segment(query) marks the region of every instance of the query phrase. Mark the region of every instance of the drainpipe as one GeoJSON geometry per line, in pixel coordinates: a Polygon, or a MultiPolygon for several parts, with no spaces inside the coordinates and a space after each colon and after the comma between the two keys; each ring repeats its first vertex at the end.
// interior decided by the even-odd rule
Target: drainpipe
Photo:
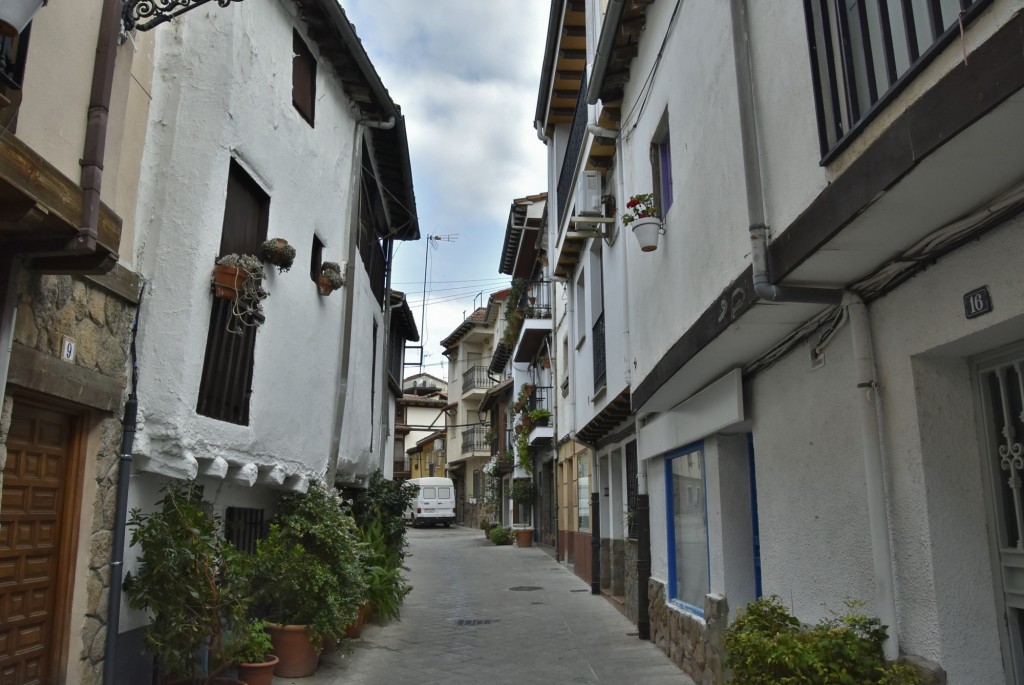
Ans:
{"type": "Polygon", "coordinates": [[[95,251],[97,244],[101,186],[110,103],[112,94],[115,60],[121,17],[121,0],[105,0],[100,21],[93,75],[84,148],[81,162],[82,215],[79,231],[67,248],[75,253],[90,253],[95,251]]]}
{"type": "Polygon", "coordinates": [[[838,288],[818,288],[779,286],[772,283],[767,252],[767,234],[756,127],[755,104],[749,52],[749,35],[745,0],[730,0],[744,167],[751,240],[754,290],[758,297],[769,301],[837,305],[844,307],[849,315],[856,367],[857,403],[860,417],[877,608],[881,622],[887,627],[888,636],[882,647],[887,658],[894,659],[898,656],[898,641],[894,587],[878,415],[876,406],[877,390],[869,320],[866,307],[858,295],[838,288]]]}
{"type": "Polygon", "coordinates": [[[104,685],[115,685],[116,661],[123,577],[123,565],[126,529],[128,495],[132,461],[132,456],[136,427],[138,371],[136,344],[139,319],[145,287],[144,281],[139,294],[139,305],[136,311],[131,333],[130,352],[132,375],[131,391],[124,406],[123,426],[116,495],[116,503],[110,571],[110,586],[108,596],[108,615],[105,642],[104,685]]]}
{"type": "Polygon", "coordinates": [[[606,10],[602,26],[601,33],[594,59],[593,72],[589,81],[586,95],[587,103],[594,106],[600,98],[600,88],[603,82],[610,60],[616,36],[616,32],[608,27],[617,27],[621,19],[624,9],[624,0],[611,0],[606,10]]]}

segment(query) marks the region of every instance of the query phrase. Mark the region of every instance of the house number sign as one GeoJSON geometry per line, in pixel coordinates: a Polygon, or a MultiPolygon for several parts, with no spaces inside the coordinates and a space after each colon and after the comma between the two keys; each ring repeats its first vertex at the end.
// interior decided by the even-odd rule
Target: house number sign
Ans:
{"type": "Polygon", "coordinates": [[[972,319],[992,311],[992,304],[987,285],[964,294],[964,303],[965,315],[967,319],[972,319]]]}

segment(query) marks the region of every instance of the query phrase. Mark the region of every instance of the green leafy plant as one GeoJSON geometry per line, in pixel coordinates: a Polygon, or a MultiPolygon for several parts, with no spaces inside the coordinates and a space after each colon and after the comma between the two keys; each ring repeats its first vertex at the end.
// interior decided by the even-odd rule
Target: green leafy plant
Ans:
{"type": "Polygon", "coordinates": [[[532,479],[516,479],[512,482],[510,495],[511,499],[518,504],[530,504],[533,500],[535,492],[534,485],[532,479]]]}
{"type": "Polygon", "coordinates": [[[317,278],[318,292],[325,297],[335,290],[339,289],[344,286],[344,278],[342,274],[341,266],[336,262],[322,262],[321,271],[317,278]]]}
{"type": "Polygon", "coordinates": [[[319,482],[313,482],[306,493],[284,495],[268,535],[257,543],[255,587],[259,588],[258,605],[263,617],[276,623],[309,625],[311,643],[320,650],[324,638],[341,641],[346,626],[354,620],[360,606],[367,601],[368,593],[364,556],[365,550],[355,521],[338,493],[319,482]]]}
{"type": "Polygon", "coordinates": [[[407,508],[416,497],[418,491],[416,486],[403,481],[385,479],[380,469],[370,476],[366,489],[347,488],[343,491],[345,497],[351,501],[351,511],[359,527],[364,530],[375,522],[380,522],[386,540],[389,557],[396,559],[399,563],[405,558],[405,542],[406,528],[404,524],[403,516],[407,508]]]}
{"type": "Polygon", "coordinates": [[[491,542],[496,545],[511,545],[514,539],[514,533],[511,528],[498,525],[491,528],[489,535],[491,542]]]}
{"type": "Polygon", "coordinates": [[[653,194],[651,193],[643,193],[632,196],[626,204],[627,213],[623,213],[622,222],[625,226],[637,220],[644,218],[658,218],[658,212],[653,194]]]}
{"type": "Polygon", "coordinates": [[[858,603],[847,603],[847,612],[804,631],[797,619],[782,605],[777,596],[761,598],[749,604],[726,632],[727,665],[732,671],[734,681],[748,685],[923,685],[923,680],[916,670],[906,665],[886,662],[882,648],[887,632],[878,619],[858,612],[858,603]]]}
{"type": "Polygon", "coordinates": [[[400,609],[405,597],[413,589],[402,576],[401,558],[391,553],[384,525],[379,519],[360,529],[365,548],[364,561],[367,571],[368,601],[380,617],[387,620],[400,618],[400,609]]]}
{"type": "Polygon", "coordinates": [[[202,499],[202,488],[194,484],[171,484],[164,487],[158,510],[147,513],[135,508],[130,515],[131,544],[141,551],[139,570],[125,579],[124,590],[131,607],[152,612],[152,621],[145,629],[145,645],[156,657],[161,675],[203,684],[235,662],[235,647],[225,637],[244,625],[249,604],[250,571],[242,554],[220,536],[221,522],[202,499]],[[208,662],[205,669],[201,660],[204,654],[208,662]]]}
{"type": "Polygon", "coordinates": [[[253,619],[248,622],[240,624],[234,632],[229,637],[233,650],[234,663],[261,663],[266,662],[273,649],[271,638],[262,620],[253,619]]]}
{"type": "Polygon", "coordinates": [[[547,408],[536,408],[529,412],[531,421],[534,423],[538,423],[546,420],[550,418],[552,414],[547,408]]]}

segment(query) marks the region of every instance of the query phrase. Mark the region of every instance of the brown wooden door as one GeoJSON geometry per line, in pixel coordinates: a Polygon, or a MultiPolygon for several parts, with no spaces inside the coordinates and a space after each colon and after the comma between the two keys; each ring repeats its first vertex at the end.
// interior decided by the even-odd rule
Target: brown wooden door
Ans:
{"type": "Polygon", "coordinates": [[[64,520],[74,417],[16,402],[9,433],[0,512],[0,685],[29,685],[52,682],[55,672],[54,662],[57,650],[57,608],[61,605],[60,556],[64,520]]]}

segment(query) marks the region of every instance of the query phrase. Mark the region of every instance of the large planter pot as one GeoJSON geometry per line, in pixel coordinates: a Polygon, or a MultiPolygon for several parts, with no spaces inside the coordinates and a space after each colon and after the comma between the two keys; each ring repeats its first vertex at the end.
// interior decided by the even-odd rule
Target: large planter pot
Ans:
{"type": "Polygon", "coordinates": [[[528,547],[532,546],[533,532],[533,528],[516,528],[515,531],[516,543],[518,547],[528,547]]]}
{"type": "Polygon", "coordinates": [[[237,665],[237,671],[239,679],[248,685],[272,685],[274,671],[279,662],[279,657],[269,654],[270,660],[259,663],[242,663],[237,665]]]}
{"type": "Polygon", "coordinates": [[[370,606],[367,604],[360,607],[356,617],[350,625],[346,628],[345,633],[346,637],[352,639],[357,639],[361,637],[363,628],[372,611],[370,606]]]}
{"type": "Polygon", "coordinates": [[[649,252],[657,249],[659,236],[662,229],[662,224],[661,219],[654,217],[646,217],[634,220],[631,225],[632,230],[643,252],[649,252]]]}
{"type": "Polygon", "coordinates": [[[266,628],[270,634],[273,647],[273,652],[280,660],[274,670],[274,674],[281,677],[306,677],[315,673],[319,659],[319,655],[311,642],[305,625],[283,625],[268,623],[266,628]]]}
{"type": "Polygon", "coordinates": [[[244,284],[248,278],[248,274],[242,269],[235,267],[220,265],[215,265],[213,275],[213,289],[215,296],[219,298],[232,300],[236,299],[244,284]]]}
{"type": "Polygon", "coordinates": [[[206,681],[205,678],[198,680],[190,678],[183,679],[161,680],[162,685],[249,685],[248,681],[227,677],[216,677],[209,681],[206,681]]]}

